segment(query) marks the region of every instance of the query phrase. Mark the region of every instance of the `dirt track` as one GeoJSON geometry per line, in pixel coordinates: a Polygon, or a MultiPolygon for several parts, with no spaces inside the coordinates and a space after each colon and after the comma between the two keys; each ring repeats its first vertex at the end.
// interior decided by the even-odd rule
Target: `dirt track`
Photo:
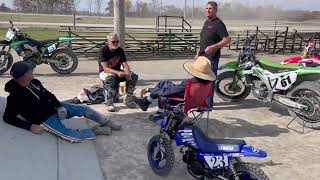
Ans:
{"type": "MultiPolygon", "coordinates": [[[[254,99],[250,98],[240,103],[229,103],[223,102],[218,98],[216,98],[215,110],[210,114],[209,129],[209,136],[219,138],[228,137],[245,139],[248,144],[264,150],[268,152],[268,158],[264,159],[244,159],[259,164],[272,180],[276,180],[291,179],[289,180],[308,179],[319,179],[320,173],[319,169],[320,165],[320,152],[318,147],[320,143],[320,131],[310,131],[310,129],[306,129],[307,133],[301,135],[294,131],[287,129],[286,125],[291,119],[286,110],[279,106],[275,105],[265,105],[254,99]]],[[[147,120],[147,116],[151,113],[156,110],[156,107],[151,108],[147,113],[143,112],[137,109],[127,109],[120,103],[115,105],[119,107],[119,112],[113,113],[106,113],[104,105],[94,105],[92,107],[106,114],[123,125],[124,130],[120,132],[116,132],[111,136],[107,137],[103,136],[99,137],[96,141],[96,149],[100,160],[101,166],[108,179],[112,180],[119,179],[152,180],[163,179],[154,175],[148,165],[146,153],[146,147],[149,139],[158,132],[158,127],[147,120]]],[[[79,68],[72,74],[68,76],[61,76],[54,73],[47,64],[39,66],[35,71],[35,76],[43,82],[44,86],[54,93],[61,100],[72,98],[83,88],[99,83],[97,72],[97,62],[82,60],[79,64],[79,68]]],[[[130,62],[132,69],[138,74],[140,80],[136,92],[138,92],[142,87],[151,86],[160,79],[169,79],[174,81],[178,81],[188,76],[184,71],[182,67],[184,60],[154,60],[150,61],[138,61],[130,62]]],[[[175,180],[192,179],[181,159],[178,149],[175,150],[176,159],[174,170],[166,179],[175,180]]],[[[4,84],[10,78],[7,72],[5,75],[0,76],[0,96],[6,96],[3,90],[4,84]]],[[[279,61],[284,57],[280,55],[264,56],[274,61],[279,61]]],[[[301,127],[294,123],[292,127],[298,131],[301,127]]],[[[221,64],[227,59],[222,58],[221,64]]],[[[200,124],[204,128],[204,122],[200,124]]]]}

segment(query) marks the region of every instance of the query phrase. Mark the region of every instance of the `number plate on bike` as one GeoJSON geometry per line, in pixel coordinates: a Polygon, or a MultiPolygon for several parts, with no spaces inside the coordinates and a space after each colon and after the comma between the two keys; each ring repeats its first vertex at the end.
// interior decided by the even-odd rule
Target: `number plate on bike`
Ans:
{"type": "Polygon", "coordinates": [[[56,45],[54,44],[48,47],[48,52],[50,53],[54,51],[55,49],[56,51],[56,45]]]}
{"type": "Polygon", "coordinates": [[[204,158],[206,162],[211,169],[221,168],[224,167],[228,167],[229,165],[229,161],[228,156],[204,156],[204,158]]]}
{"type": "Polygon", "coordinates": [[[271,87],[276,90],[286,90],[293,85],[297,78],[297,73],[295,72],[291,73],[282,73],[276,74],[272,76],[271,75],[269,79],[270,81],[271,87]]]}
{"type": "Polygon", "coordinates": [[[14,38],[15,34],[12,30],[9,29],[6,34],[6,41],[10,41],[14,38]]]}

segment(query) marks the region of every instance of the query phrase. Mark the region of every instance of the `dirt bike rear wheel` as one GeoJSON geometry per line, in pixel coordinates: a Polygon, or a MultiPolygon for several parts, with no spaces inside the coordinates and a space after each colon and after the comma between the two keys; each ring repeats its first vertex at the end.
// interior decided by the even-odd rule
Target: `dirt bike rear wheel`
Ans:
{"type": "Polygon", "coordinates": [[[51,59],[60,61],[58,62],[60,63],[50,63],[51,68],[56,72],[62,74],[69,74],[71,73],[77,68],[78,64],[78,60],[77,56],[73,53],[73,51],[67,48],[63,48],[65,49],[59,49],[52,54],[51,59]]]}
{"type": "Polygon", "coordinates": [[[2,74],[9,70],[11,67],[13,63],[13,58],[11,54],[6,52],[7,51],[0,51],[0,74],[2,74]]]}
{"type": "MultiPolygon", "coordinates": [[[[239,163],[234,164],[234,168],[240,180],[248,180],[246,179],[255,180],[269,180],[268,176],[256,165],[249,163],[241,162],[237,162],[239,163]]],[[[233,180],[235,178],[232,176],[227,179],[233,180]]]]}
{"type": "Polygon", "coordinates": [[[308,107],[308,109],[304,110],[289,110],[290,115],[297,120],[298,123],[306,127],[316,129],[320,127],[320,84],[317,82],[305,81],[300,84],[292,89],[288,92],[287,96],[292,97],[291,100],[295,101],[308,107]]]}

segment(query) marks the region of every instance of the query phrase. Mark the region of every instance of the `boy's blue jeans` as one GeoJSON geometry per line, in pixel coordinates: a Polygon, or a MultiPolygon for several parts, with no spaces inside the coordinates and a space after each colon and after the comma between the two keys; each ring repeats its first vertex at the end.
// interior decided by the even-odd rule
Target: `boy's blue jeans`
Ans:
{"type": "MultiPolygon", "coordinates": [[[[43,123],[44,126],[48,128],[52,131],[57,135],[65,139],[70,140],[68,139],[74,140],[93,139],[95,138],[95,134],[89,129],[85,129],[79,130],[67,128],[64,126],[59,118],[57,113],[56,113],[43,123]]],[[[92,109],[86,105],[80,105],[65,103],[61,103],[63,107],[67,109],[68,114],[67,115],[67,119],[77,116],[80,117],[85,117],[101,125],[106,125],[107,121],[105,116],[92,109]]]]}

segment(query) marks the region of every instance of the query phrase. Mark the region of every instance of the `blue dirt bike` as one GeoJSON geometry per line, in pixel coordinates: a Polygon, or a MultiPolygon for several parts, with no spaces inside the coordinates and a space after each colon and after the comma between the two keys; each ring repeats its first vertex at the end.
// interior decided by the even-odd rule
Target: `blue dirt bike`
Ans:
{"type": "Polygon", "coordinates": [[[183,155],[183,160],[187,165],[188,172],[196,179],[216,179],[249,180],[267,180],[269,179],[261,169],[254,164],[246,163],[241,161],[240,157],[252,157],[265,158],[268,154],[263,151],[247,145],[244,140],[232,139],[212,139],[205,135],[199,127],[195,126],[194,121],[185,121],[188,119],[179,106],[167,108],[157,114],[153,120],[161,126],[160,134],[152,137],[148,144],[148,157],[149,163],[154,173],[160,176],[165,176],[169,174],[174,164],[174,152],[171,144],[171,140],[175,140],[177,146],[182,146],[180,151],[183,155]]]}

